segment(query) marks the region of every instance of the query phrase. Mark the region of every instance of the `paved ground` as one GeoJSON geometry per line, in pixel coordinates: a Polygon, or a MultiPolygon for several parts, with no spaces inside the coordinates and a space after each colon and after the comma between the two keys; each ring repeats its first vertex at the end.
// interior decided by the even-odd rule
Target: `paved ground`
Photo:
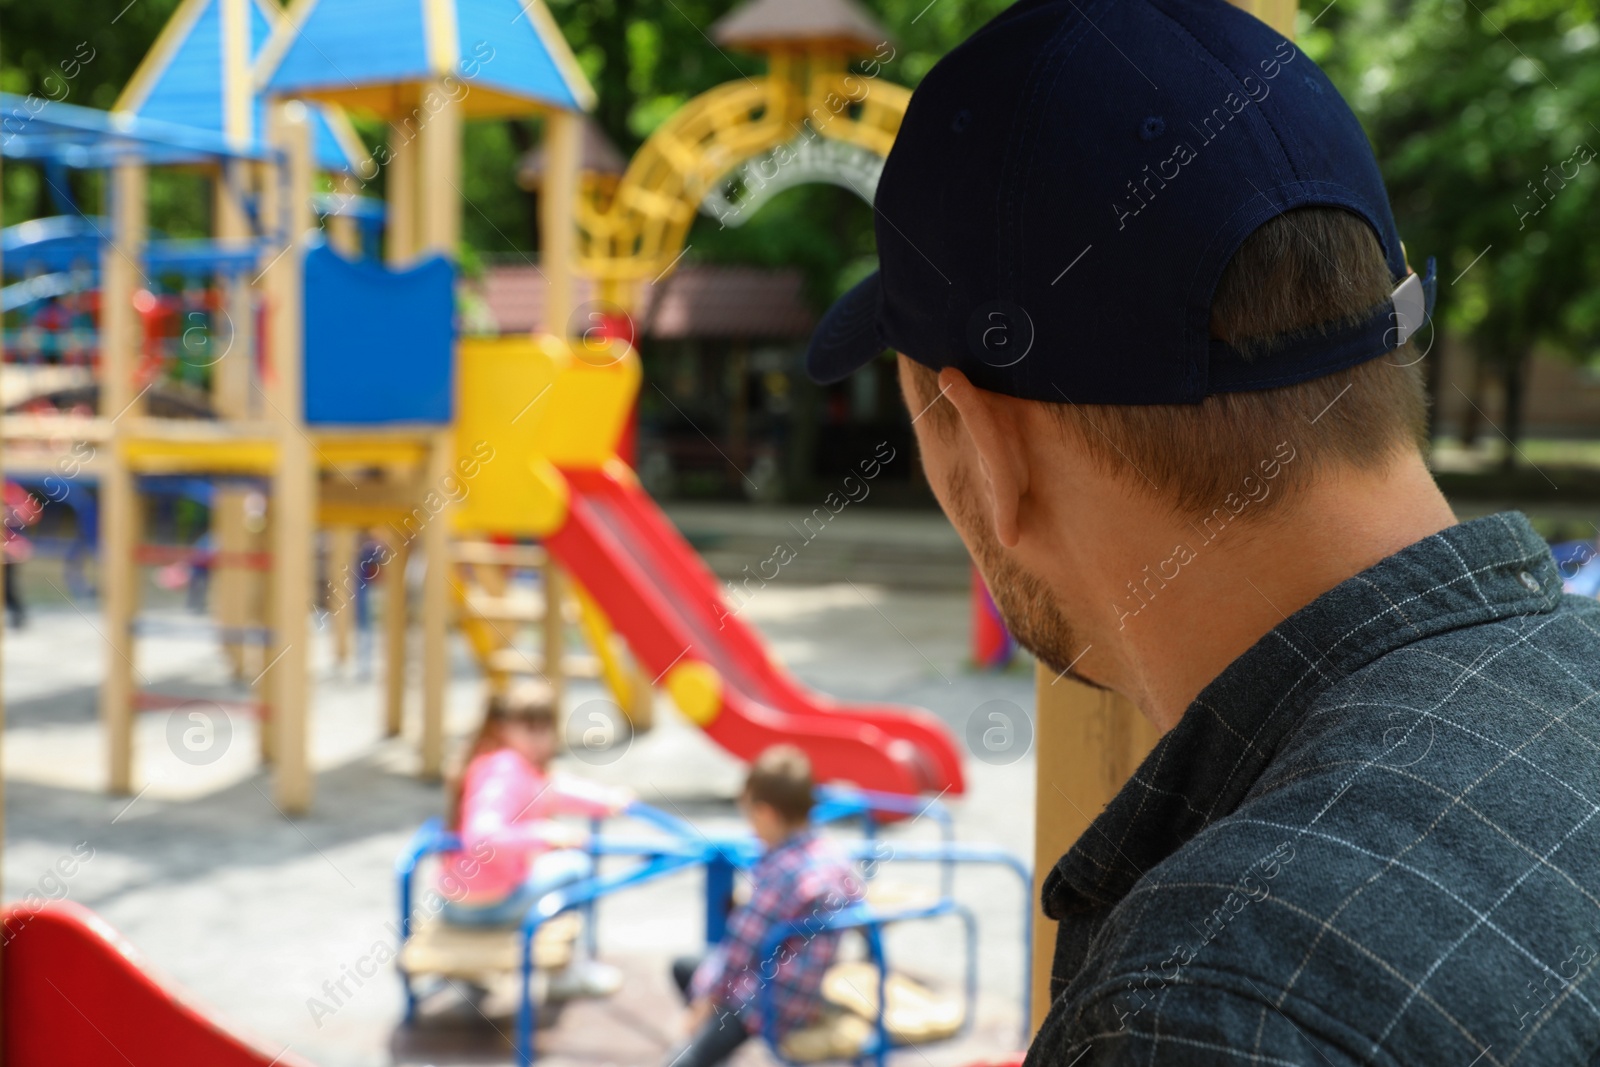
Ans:
{"type": "MultiPolygon", "coordinates": [[[[507,1062],[507,1020],[448,989],[430,1001],[424,1023],[403,1028],[399,985],[387,968],[356,986],[330,1014],[310,1003],[392,936],[386,926],[396,912],[392,862],[415,826],[441,809],[441,790],[413,779],[414,741],[380,738],[377,691],[356,665],[335,666],[324,647],[317,668],[313,748],[319,786],[314,814],[291,822],[272,807],[270,784],[257,763],[253,723],[227,718],[231,736],[212,738],[216,761],[200,766],[179,759],[168,735],[189,725],[182,716],[146,714],[138,727],[139,793],[133,800],[103,795],[103,750],[94,712],[102,649],[92,605],[39,605],[29,629],[5,635],[4,682],[9,714],[5,754],[8,790],[4,896],[54,891],[45,870],[82,841],[95,852],[64,887],[67,895],[98,910],[162,971],[275,1050],[286,1045],[326,1067],[507,1062]]],[[[880,526],[864,511],[829,530],[885,552],[904,529],[921,554],[918,571],[944,576],[905,588],[873,581],[870,554],[850,553],[838,580],[799,584],[786,574],[747,601],[741,615],[766,633],[777,656],[807,682],[839,696],[907,701],[931,708],[963,735],[974,712],[986,729],[991,711],[1027,716],[1033,700],[1028,672],[977,676],[964,667],[967,612],[959,562],[939,519],[892,516],[880,526]]],[[[624,968],[628,983],[614,1001],[571,1005],[541,1040],[551,1063],[655,1065],[676,1036],[676,1011],[664,971],[671,956],[696,949],[701,929],[698,876],[683,876],[608,902],[600,915],[601,954],[624,968]]],[[[706,827],[733,828],[740,768],[660,702],[660,726],[607,766],[573,768],[634,787],[646,800],[677,808],[706,827]]],[[[968,1039],[901,1055],[939,1067],[1014,1048],[1022,982],[1021,890],[1000,873],[963,874],[957,893],[981,915],[979,1023],[968,1039]]],[[[1030,756],[983,751],[995,764],[971,759],[969,795],[953,805],[963,838],[999,842],[1025,856],[1031,849],[1033,768],[1030,756]]],[[[204,638],[166,636],[144,640],[138,667],[147,684],[213,701],[231,692],[218,658],[204,638]]],[[[898,964],[947,989],[959,981],[959,931],[952,925],[899,930],[889,946],[898,964]]],[[[457,741],[473,726],[481,697],[476,673],[459,647],[450,700],[450,732],[457,741]]],[[[738,546],[740,518],[691,514],[702,535],[738,546]]],[[[905,867],[884,876],[929,883],[932,873],[905,867]]],[[[576,687],[569,706],[599,696],[598,689],[576,687]]],[[[715,562],[723,572],[738,573],[738,552],[715,562]]],[[[898,833],[929,837],[928,819],[898,833]]],[[[752,1048],[742,1062],[765,1061],[765,1052],[752,1048]]]]}

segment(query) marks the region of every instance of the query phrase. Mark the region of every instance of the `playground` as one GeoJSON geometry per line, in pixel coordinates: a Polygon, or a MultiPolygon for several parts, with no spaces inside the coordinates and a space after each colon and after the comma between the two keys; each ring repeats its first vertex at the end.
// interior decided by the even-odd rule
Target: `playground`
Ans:
{"type": "MultiPolygon", "coordinates": [[[[1042,879],[1129,778],[1159,736],[1125,699],[1039,665],[1017,646],[922,473],[890,358],[843,384],[814,388],[774,336],[811,330],[814,312],[862,277],[875,188],[922,73],[1005,4],[880,8],[850,0],[754,0],[695,6],[672,30],[605,27],[538,0],[146,0],[147,38],[100,100],[71,86],[131,30],[73,45],[38,87],[0,93],[1,445],[6,523],[0,1060],[11,1067],[184,1063],[238,1066],[670,1063],[709,1001],[694,982],[750,980],[735,1063],[1018,1064],[1047,1009],[1054,929],[1038,906],[1042,879]],[[764,926],[741,978],[718,970],[758,912],[772,858],[798,840],[849,884],[826,905],[764,926]],[[676,33],[726,64],[707,89],[663,91],[630,112],[615,97],[673,60],[676,33]],[[821,999],[793,1026],[773,960],[815,954],[821,999]],[[526,869],[491,902],[478,875],[514,853],[526,869]],[[772,759],[805,798],[796,809],[762,775],[772,759]],[[745,313],[738,329],[712,324],[717,298],[745,313]],[[572,868],[554,882],[535,877],[552,855],[572,868]],[[624,45],[638,71],[595,58],[624,45]],[[514,754],[510,786],[484,768],[514,754]]],[[[1438,451],[1435,464],[1460,516],[1551,498],[1516,474],[1511,436],[1497,481],[1478,442],[1438,451]]],[[[1564,500],[1536,516],[1574,592],[1600,590],[1588,503],[1564,500]]],[[[1322,52],[1329,32],[1289,0],[1235,4],[1322,52]]]]}
{"type": "MultiPolygon", "coordinates": [[[[372,708],[371,687],[326,654],[314,667],[319,696],[311,758],[321,787],[315,816],[290,824],[273,808],[244,730],[215,763],[192,767],[167,750],[158,718],[142,722],[148,791],[136,800],[103,796],[93,777],[100,746],[92,699],[99,663],[89,658],[70,673],[44,666],[47,649],[94,637],[86,622],[68,609],[47,614],[41,607],[36,624],[12,638],[9,666],[12,845],[6,867],[16,897],[33,888],[80,841],[94,842],[94,856],[63,880],[69,899],[87,902],[164,974],[277,1052],[284,1045],[316,1064],[506,1063],[515,1022],[508,993],[489,1003],[445,987],[423,1003],[424,1022],[402,1028],[402,988],[387,964],[347,993],[323,990],[396,941],[395,861],[418,826],[440,813],[439,789],[415,779],[417,754],[410,738],[385,738],[372,708]]],[[[746,610],[804,681],[846,698],[912,700],[956,724],[985,700],[1032,701],[1028,675],[974,676],[960,667],[966,650],[965,597],[959,590],[886,590],[855,577],[871,604],[844,582],[769,592],[746,610]],[[878,609],[916,645],[900,639],[878,609]]],[[[550,1063],[657,1062],[677,1038],[667,964],[697,944],[705,911],[699,874],[683,873],[601,903],[600,954],[624,970],[624,992],[613,998],[567,1004],[541,1037],[550,1063]]],[[[588,777],[633,786],[654,805],[714,833],[737,833],[741,766],[665,707],[659,725],[612,763],[561,762],[588,777]]],[[[967,1063],[1016,1045],[1022,960],[1021,894],[1010,872],[975,869],[961,873],[955,895],[979,916],[981,991],[973,1031],[957,1042],[928,1045],[924,1052],[935,1064],[967,1063]]],[[[1003,765],[969,764],[969,799],[957,810],[957,838],[994,842],[1021,856],[1031,848],[1031,827],[1009,814],[1031,805],[1031,758],[1003,765]]],[[[955,926],[891,940],[889,948],[912,972],[959,981],[961,972],[944,961],[961,950],[955,926]]],[[[469,655],[453,663],[447,734],[457,740],[474,729],[483,687],[469,655]]],[[[162,639],[151,652],[151,676],[215,673],[214,652],[203,642],[162,639]]],[[[937,841],[937,829],[924,818],[889,840],[937,841]]],[[[604,695],[597,681],[580,680],[570,698],[578,708],[604,695]]],[[[928,873],[909,869],[887,876],[921,882],[928,873]]]]}
{"type": "Polygon", "coordinates": [[[849,895],[753,950],[840,950],[820,1012],[799,1028],[767,1020],[748,1054],[797,1061],[886,1058],[894,1048],[930,1049],[952,1064],[1021,1049],[1030,1015],[1033,903],[1029,821],[989,813],[1027,805],[1030,681],[947,525],[849,512],[902,452],[884,439],[850,460],[843,478],[745,563],[714,574],[633,472],[642,373],[633,314],[642,286],[673,271],[702,198],[750,194],[738,211],[760,207],[759,174],[725,184],[732,167],[817,136],[881,161],[906,102],[902,87],[860,84],[855,67],[889,45],[869,15],[848,5],[819,22],[805,5],[762,0],[728,13],[717,34],[770,69],[697,97],[659,127],[620,176],[588,169],[583,117],[596,95],[544,7],[485,1],[394,5],[375,48],[361,4],[332,0],[280,10],[258,0],[182,0],[110,109],[8,97],[5,157],[36,169],[57,213],[5,229],[8,520],[10,875],[31,885],[7,919],[4,1049],[15,1065],[185,1050],[210,1062],[336,1064],[655,1060],[683,1040],[668,978],[674,958],[720,944],[762,848],[739,813],[746,765],[771,750],[802,761],[807,800],[792,832],[826,839],[851,871],[849,895]],[[484,718],[533,691],[555,723],[554,769],[626,798],[578,831],[544,823],[583,870],[482,929],[457,916],[452,874],[513,846],[454,822],[486,740],[514,737],[484,718]],[[465,123],[536,115],[542,328],[528,335],[472,329],[458,293],[465,123]],[[815,546],[872,545],[915,527],[944,588],[899,589],[815,546]],[[151,221],[167,173],[207,190],[209,236],[166,236],[151,221]],[[975,779],[960,731],[994,734],[975,779]],[[347,115],[388,125],[384,144],[369,151],[347,115]],[[775,581],[803,552],[811,583],[775,581]]]}

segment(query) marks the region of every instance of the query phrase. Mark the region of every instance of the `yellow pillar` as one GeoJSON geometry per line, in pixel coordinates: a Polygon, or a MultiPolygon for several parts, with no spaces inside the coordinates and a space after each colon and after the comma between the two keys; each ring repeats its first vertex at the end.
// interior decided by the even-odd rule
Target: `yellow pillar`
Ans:
{"type": "Polygon", "coordinates": [[[1286,36],[1293,38],[1298,8],[1298,0],[1230,0],[1236,5],[1251,13],[1286,36]]]}
{"type": "Polygon", "coordinates": [[[543,327],[544,332],[565,338],[575,306],[573,272],[576,261],[575,209],[580,161],[581,119],[576,113],[552,110],[544,116],[544,169],[539,196],[540,228],[540,268],[546,279],[547,293],[543,327]]]}
{"type": "Polygon", "coordinates": [[[119,794],[132,792],[135,677],[133,627],[137,585],[134,551],[138,536],[138,511],[133,478],[126,461],[126,441],[142,407],[133,382],[139,344],[139,324],[132,302],[139,285],[147,228],[147,172],[141,164],[116,164],[109,177],[111,241],[102,254],[101,369],[101,416],[112,420],[108,449],[111,455],[100,482],[100,593],[105,622],[105,674],[100,693],[100,716],[106,732],[109,790],[119,794]]]}
{"type": "MultiPolygon", "coordinates": [[[[1033,954],[1033,1026],[1037,1030],[1049,1009],[1048,983],[1057,927],[1038,908],[1038,890],[1047,874],[1125,783],[1159,737],[1159,733],[1129,701],[1117,695],[1090,688],[1042,669],[1036,674],[1036,766],[1035,915],[1033,954]]],[[[1296,0],[1233,0],[1286,35],[1293,36],[1296,0]]]]}
{"type": "Polygon", "coordinates": [[[285,153],[283,181],[271,184],[263,202],[273,204],[269,220],[278,224],[278,237],[292,245],[268,269],[271,359],[273,370],[267,413],[276,430],[277,460],[272,474],[271,513],[272,582],[268,614],[271,636],[265,681],[272,724],[276,804],[287,814],[302,814],[310,808],[313,788],[309,747],[309,596],[312,586],[312,536],[316,505],[316,467],[303,420],[302,245],[313,224],[310,200],[312,171],[309,130],[305,106],[293,101],[273,106],[271,142],[285,153]]]}
{"type": "MultiPolygon", "coordinates": [[[[1057,675],[1041,666],[1037,672],[1035,888],[1124,784],[1160,736],[1155,727],[1126,699],[1057,675]]],[[[1035,1028],[1042,1022],[1049,1005],[1049,980],[1055,940],[1055,923],[1043,916],[1036,891],[1032,1002],[1035,1028]]]]}

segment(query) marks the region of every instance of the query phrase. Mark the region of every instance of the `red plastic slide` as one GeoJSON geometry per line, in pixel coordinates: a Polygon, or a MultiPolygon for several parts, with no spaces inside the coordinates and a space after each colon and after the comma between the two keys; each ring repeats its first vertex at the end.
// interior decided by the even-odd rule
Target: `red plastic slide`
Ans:
{"type": "Polygon", "coordinates": [[[683,664],[699,661],[714,670],[721,680],[720,705],[702,726],[711,738],[733,754],[749,761],[773,743],[792,743],[807,752],[819,781],[847,781],[864,788],[901,793],[962,793],[964,784],[959,752],[944,724],[922,709],[881,705],[844,705],[806,689],[774,661],[755,632],[743,623],[724,598],[718,581],[660,510],[637,486],[597,470],[563,470],[571,489],[567,522],[545,541],[549,552],[589,591],[650,675],[660,681],[683,664]]]}
{"type": "Polygon", "coordinates": [[[66,901],[32,907],[12,906],[4,910],[3,989],[5,1067],[103,1067],[114,1064],[150,1067],[201,1065],[208,1067],[311,1067],[307,1061],[285,1050],[275,1055],[251,1046],[149,975],[134,950],[90,910],[66,901]]]}

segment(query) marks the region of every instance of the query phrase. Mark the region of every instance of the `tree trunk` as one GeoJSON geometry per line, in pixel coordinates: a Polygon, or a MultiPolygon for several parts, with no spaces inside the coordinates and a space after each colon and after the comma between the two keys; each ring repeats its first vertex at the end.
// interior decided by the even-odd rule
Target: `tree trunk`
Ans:
{"type": "Polygon", "coordinates": [[[36,170],[38,179],[35,191],[35,202],[33,210],[33,218],[53,217],[59,213],[50,187],[52,179],[43,163],[36,165],[36,170]]]}
{"type": "Polygon", "coordinates": [[[1508,472],[1517,467],[1518,447],[1522,441],[1524,430],[1524,403],[1529,351],[1524,347],[1518,347],[1504,355],[1502,365],[1504,402],[1503,431],[1508,441],[1507,448],[1502,461],[1502,468],[1508,472]]]}
{"type": "Polygon", "coordinates": [[[1480,349],[1473,349],[1473,369],[1470,391],[1467,395],[1468,402],[1462,413],[1459,434],[1460,445],[1464,449],[1471,449],[1476,446],[1484,417],[1482,411],[1489,378],[1489,356],[1480,349]]]}
{"type": "MultiPolygon", "coordinates": [[[[518,190],[525,203],[526,237],[529,252],[540,250],[538,197],[535,192],[522,188],[519,183],[518,190]]],[[[534,138],[526,120],[518,119],[507,119],[506,126],[509,137],[515,149],[517,159],[514,167],[520,169],[521,160],[534,146],[534,138]]]]}

